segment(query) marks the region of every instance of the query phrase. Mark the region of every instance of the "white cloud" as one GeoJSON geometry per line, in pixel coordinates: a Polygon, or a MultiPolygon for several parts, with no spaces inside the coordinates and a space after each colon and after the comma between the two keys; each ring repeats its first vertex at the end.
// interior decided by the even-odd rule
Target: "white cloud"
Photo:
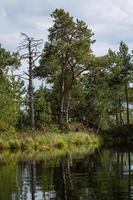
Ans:
{"type": "Polygon", "coordinates": [[[2,27],[0,35],[1,41],[8,49],[13,50],[17,47],[20,34],[20,32],[24,32],[34,37],[38,38],[42,38],[46,40],[48,34],[47,30],[52,24],[52,20],[50,17],[50,15],[55,8],[63,8],[71,13],[70,14],[76,18],[84,20],[87,23],[88,27],[92,29],[95,34],[94,37],[97,41],[94,46],[95,51],[94,52],[99,55],[103,54],[107,51],[108,47],[115,49],[118,45],[121,40],[126,42],[131,46],[133,39],[133,11],[133,0],[110,0],[112,1],[106,0],[59,0],[25,0],[21,1],[15,0],[6,0],[1,2],[0,17],[0,22],[2,27]]]}
{"type": "Polygon", "coordinates": [[[0,20],[5,18],[7,15],[6,10],[2,9],[0,11],[0,20]]]}
{"type": "MultiPolygon", "coordinates": [[[[117,51],[120,41],[122,40],[128,44],[130,49],[133,49],[133,0],[84,0],[21,0],[1,0],[0,5],[0,22],[1,26],[0,37],[0,42],[7,50],[15,51],[18,45],[22,40],[20,36],[20,32],[24,32],[33,37],[39,39],[43,39],[46,41],[48,33],[48,29],[52,24],[52,20],[50,16],[54,9],[58,8],[62,8],[69,12],[75,18],[85,21],[90,29],[95,33],[94,38],[96,42],[92,47],[94,53],[100,56],[106,54],[109,48],[117,51]]],[[[27,65],[23,63],[23,67],[21,67],[21,71],[27,70],[27,65]]],[[[35,86],[39,85],[38,82],[35,82],[35,86]]]]}

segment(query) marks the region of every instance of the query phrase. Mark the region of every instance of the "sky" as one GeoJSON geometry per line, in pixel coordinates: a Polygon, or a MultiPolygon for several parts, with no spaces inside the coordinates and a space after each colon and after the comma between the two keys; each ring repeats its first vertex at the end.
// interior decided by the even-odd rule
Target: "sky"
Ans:
{"type": "Polygon", "coordinates": [[[106,53],[108,48],[117,49],[121,40],[127,43],[132,50],[133,46],[133,0],[70,0],[0,0],[0,22],[1,26],[0,37],[0,42],[2,46],[11,51],[15,51],[18,45],[22,40],[20,33],[24,32],[38,39],[42,39],[47,40],[48,29],[52,24],[52,20],[50,14],[57,8],[63,8],[70,13],[70,15],[81,20],[85,21],[88,26],[95,34],[93,38],[96,39],[96,43],[92,47],[94,54],[98,55],[102,55],[106,53]]]}
{"type": "Polygon", "coordinates": [[[114,50],[118,49],[120,41],[123,41],[129,45],[130,49],[133,49],[133,0],[0,0],[0,23],[1,27],[0,34],[0,42],[4,48],[11,51],[15,51],[18,45],[23,39],[20,35],[21,31],[37,39],[43,39],[45,43],[47,39],[48,32],[48,28],[52,26],[52,19],[50,15],[57,8],[62,8],[69,12],[75,19],[83,20],[94,33],[93,39],[96,39],[96,43],[92,47],[94,54],[98,56],[106,54],[109,48],[114,50]]]}

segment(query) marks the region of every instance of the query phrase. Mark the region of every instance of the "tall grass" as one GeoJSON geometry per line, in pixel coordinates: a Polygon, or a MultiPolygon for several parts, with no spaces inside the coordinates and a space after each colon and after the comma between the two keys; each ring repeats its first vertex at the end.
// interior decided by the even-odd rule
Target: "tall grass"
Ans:
{"type": "Polygon", "coordinates": [[[67,150],[70,149],[75,149],[75,147],[79,147],[83,146],[87,148],[96,148],[100,146],[101,141],[100,137],[97,136],[92,134],[82,133],[72,132],[74,133],[64,134],[44,134],[38,133],[34,135],[30,133],[25,134],[27,133],[8,134],[4,134],[0,136],[0,149],[19,149],[23,150],[27,149],[38,150],[44,150],[63,149],[67,150]]]}

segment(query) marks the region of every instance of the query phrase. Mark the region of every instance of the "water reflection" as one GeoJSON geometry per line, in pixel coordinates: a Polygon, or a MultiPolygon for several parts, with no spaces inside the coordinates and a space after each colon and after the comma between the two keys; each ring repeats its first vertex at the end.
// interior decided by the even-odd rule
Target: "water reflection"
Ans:
{"type": "Polygon", "coordinates": [[[6,162],[1,159],[0,166],[0,200],[128,200],[133,199],[133,152],[126,147],[126,151],[122,148],[118,149],[106,149],[102,150],[90,155],[86,154],[78,156],[76,156],[69,154],[68,155],[53,159],[39,159],[29,160],[23,159],[16,162],[15,159],[9,162],[6,162]]]}

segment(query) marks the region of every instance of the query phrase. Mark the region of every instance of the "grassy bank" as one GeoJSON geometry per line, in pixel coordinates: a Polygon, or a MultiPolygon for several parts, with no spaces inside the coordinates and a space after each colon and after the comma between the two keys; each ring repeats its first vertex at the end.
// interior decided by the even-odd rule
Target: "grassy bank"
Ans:
{"type": "Polygon", "coordinates": [[[65,149],[66,151],[70,149],[70,150],[81,147],[90,148],[96,148],[100,146],[101,141],[100,137],[97,136],[92,134],[82,133],[72,132],[74,133],[64,134],[46,134],[46,135],[38,133],[34,135],[29,133],[29,134],[22,133],[18,133],[10,135],[6,134],[2,134],[0,137],[0,149],[17,149],[24,150],[28,149],[37,150],[52,150],[65,149]]]}

